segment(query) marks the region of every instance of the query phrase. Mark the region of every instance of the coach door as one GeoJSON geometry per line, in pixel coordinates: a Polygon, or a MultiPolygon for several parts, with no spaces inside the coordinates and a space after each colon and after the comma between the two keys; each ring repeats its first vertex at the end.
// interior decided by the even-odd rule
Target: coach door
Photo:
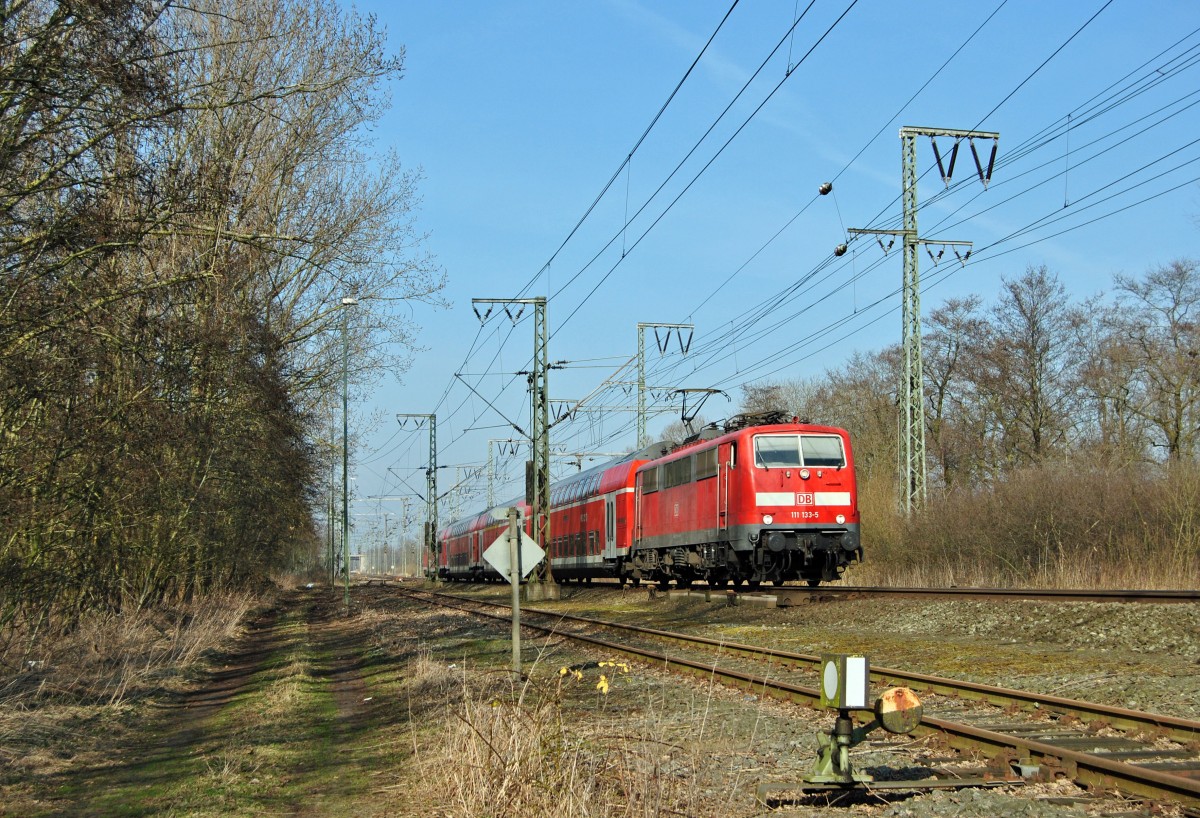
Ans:
{"type": "Polygon", "coordinates": [[[615,501],[616,497],[615,493],[604,496],[605,512],[605,535],[603,559],[616,559],[616,520],[615,501]]]}
{"type": "Polygon", "coordinates": [[[730,472],[734,465],[734,459],[736,455],[736,444],[725,444],[720,447],[718,458],[717,493],[717,503],[718,531],[725,532],[728,528],[729,495],[731,480],[730,472]]]}

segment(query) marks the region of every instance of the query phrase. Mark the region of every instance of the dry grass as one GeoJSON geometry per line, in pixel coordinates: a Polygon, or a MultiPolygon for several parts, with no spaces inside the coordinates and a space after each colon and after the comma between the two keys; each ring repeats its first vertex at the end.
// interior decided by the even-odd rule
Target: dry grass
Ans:
{"type": "MultiPolygon", "coordinates": [[[[509,673],[474,674],[458,669],[458,689],[435,744],[420,754],[420,764],[445,776],[435,814],[449,818],[508,815],[535,818],[570,816],[621,816],[639,818],[654,816],[728,814],[741,772],[740,760],[753,750],[753,724],[748,737],[716,729],[709,716],[715,687],[704,685],[681,699],[679,686],[646,680],[644,670],[627,677],[620,667],[596,668],[593,664],[581,674],[560,674],[557,670],[535,667],[524,682],[516,684],[509,673]],[[612,687],[607,696],[597,688],[602,671],[612,687]]],[[[446,666],[430,662],[431,677],[422,686],[446,683],[446,666]]]]}
{"type": "Polygon", "coordinates": [[[867,543],[867,564],[855,571],[854,580],[917,585],[1176,588],[1192,586],[1200,570],[1200,468],[1186,464],[1163,469],[1140,467],[1107,467],[1084,463],[1051,463],[1014,472],[985,490],[961,491],[930,500],[925,509],[910,521],[900,542],[867,543]]]}
{"type": "Polygon", "coordinates": [[[39,757],[53,758],[55,745],[77,743],[81,726],[109,716],[112,729],[124,702],[180,681],[184,673],[201,659],[204,653],[233,638],[255,599],[246,595],[222,594],[186,608],[148,610],[131,615],[99,614],[81,622],[75,630],[55,638],[42,637],[33,645],[19,638],[10,639],[0,661],[5,673],[0,679],[0,760],[11,763],[34,764],[39,757]]]}

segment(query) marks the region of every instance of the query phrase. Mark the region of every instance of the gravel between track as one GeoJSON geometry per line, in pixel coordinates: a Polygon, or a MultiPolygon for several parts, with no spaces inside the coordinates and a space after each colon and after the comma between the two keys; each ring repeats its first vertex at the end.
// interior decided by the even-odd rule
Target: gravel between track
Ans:
{"type": "MultiPolygon", "coordinates": [[[[646,589],[604,590],[565,586],[559,603],[540,603],[538,607],[810,653],[840,652],[868,654],[873,664],[995,684],[1200,719],[1200,605],[884,599],[831,600],[784,609],[731,608],[693,598],[650,598],[646,589]]],[[[757,782],[799,781],[812,763],[817,729],[827,729],[832,715],[769,702],[738,692],[719,690],[642,667],[609,695],[610,706],[617,695],[656,701],[654,708],[628,710],[623,730],[631,734],[652,725],[676,724],[673,747],[686,748],[702,741],[712,744],[705,754],[666,754],[694,784],[690,806],[698,814],[807,816],[860,814],[919,818],[1011,815],[1037,817],[1117,814],[1131,807],[1109,798],[1096,802],[1065,803],[1082,794],[1067,782],[1001,790],[927,793],[888,803],[872,796],[839,806],[809,804],[764,811],[750,797],[757,782]],[[694,735],[698,722],[708,735],[694,735]]],[[[855,750],[855,765],[881,778],[902,777],[922,745],[904,737],[871,742],[855,750]]],[[[466,596],[506,601],[507,589],[450,586],[449,590],[466,596]]],[[[582,652],[559,646],[566,658],[582,652]]]]}

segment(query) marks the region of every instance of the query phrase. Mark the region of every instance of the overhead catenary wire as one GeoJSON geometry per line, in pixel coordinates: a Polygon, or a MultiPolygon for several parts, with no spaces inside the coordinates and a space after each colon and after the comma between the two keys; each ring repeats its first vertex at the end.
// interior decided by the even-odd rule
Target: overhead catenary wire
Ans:
{"type": "MultiPolygon", "coordinates": [[[[1022,243],[1020,247],[1025,247],[1037,241],[1044,240],[1054,236],[1060,235],[1067,230],[1054,233],[1050,236],[1039,236],[1031,235],[1039,231],[1045,231],[1055,224],[1064,224],[1070,229],[1076,229],[1084,225],[1093,223],[1096,219],[1105,218],[1120,212],[1129,207],[1134,207],[1158,195],[1164,195],[1172,190],[1176,190],[1182,185],[1178,184],[1169,184],[1165,189],[1141,198],[1135,202],[1120,201],[1119,197],[1128,194],[1133,188],[1127,187],[1093,204],[1089,205],[1093,212],[1097,210],[1104,210],[1104,212],[1097,215],[1095,219],[1090,219],[1086,222],[1080,223],[1074,228],[1069,227],[1070,218],[1065,216],[1052,221],[1048,218],[1048,214],[1033,214],[1028,222],[996,241],[981,246],[976,254],[981,254],[988,250],[993,256],[1012,251],[1009,247],[1014,243],[1027,238],[1035,240],[1028,243],[1022,243]]],[[[1040,146],[1032,143],[1019,153],[1015,150],[1009,150],[1001,156],[1006,158],[1011,167],[1015,167],[1017,162],[1023,159],[1026,154],[1031,155],[1047,146],[1056,138],[1055,131],[1051,130],[1042,135],[1043,142],[1040,146]]],[[[957,195],[961,190],[961,186],[953,186],[945,191],[939,193],[922,204],[922,213],[934,206],[940,205],[943,200],[949,201],[951,197],[957,195]]],[[[931,277],[926,283],[927,287],[936,286],[952,274],[948,271],[931,277]]],[[[759,322],[766,322],[773,313],[763,304],[756,313],[759,322]]],[[[961,223],[962,219],[973,218],[979,211],[973,211],[973,215],[969,215],[963,210],[962,205],[950,212],[958,212],[960,221],[958,222],[948,221],[944,224],[961,223]]],[[[1093,199],[1099,198],[1098,190],[1100,186],[1094,186],[1086,190],[1080,191],[1083,196],[1091,195],[1093,199]]],[[[1008,101],[1022,86],[1018,85],[1010,91],[1008,95],[996,105],[993,111],[1008,101]]],[[[1082,150],[1082,146],[1078,147],[1072,146],[1072,167],[1077,167],[1075,160],[1076,153],[1082,150]]],[[[1084,117],[1080,116],[1072,118],[1072,129],[1077,128],[1084,117]]],[[[1178,172],[1176,168],[1164,172],[1163,178],[1170,182],[1170,174],[1178,172]]],[[[826,261],[820,263],[826,266],[833,275],[837,267],[826,261]]],[[[750,362],[749,366],[761,365],[767,358],[759,356],[759,360],[750,362]]],[[[1118,97],[1114,97],[1111,104],[1118,107],[1123,101],[1118,97]]],[[[1101,116],[1108,112],[1101,108],[1097,107],[1095,116],[1101,116]]],[[[1180,71],[1186,70],[1186,61],[1179,61],[1178,67],[1180,71]]],[[[684,366],[684,362],[674,361],[669,365],[679,368],[684,366]]],[[[752,332],[763,333],[765,328],[759,325],[752,332]]],[[[1130,123],[1123,123],[1121,127],[1130,130],[1130,123]]],[[[799,277],[804,279],[807,275],[811,281],[811,271],[799,277]]],[[[686,364],[694,367],[697,359],[694,359],[686,364]]],[[[1064,42],[1054,53],[1058,53],[1065,46],[1064,42]]],[[[978,263],[978,256],[972,256],[973,263],[978,263]]],[[[1092,140],[1092,144],[1098,144],[1101,138],[1092,140]]],[[[858,274],[850,275],[851,280],[858,278],[858,274]]],[[[1106,180],[1105,184],[1111,187],[1113,182],[1106,180]]],[[[703,351],[703,346],[699,345],[696,350],[703,351]]],[[[1136,94],[1136,90],[1130,90],[1128,94],[1136,94]]],[[[1077,36],[1082,27],[1071,36],[1077,36]]],[[[1147,87],[1153,87],[1150,82],[1146,82],[1147,87]]],[[[1029,77],[1026,77],[1022,84],[1028,81],[1029,77]]],[[[1107,9],[1107,4],[1099,10],[1107,9]]],[[[1081,162],[1087,157],[1080,157],[1081,162]]],[[[1143,187],[1148,183],[1142,182],[1143,187]]],[[[1147,161],[1147,165],[1154,164],[1147,161]]],[[[743,334],[741,337],[750,337],[743,334]]],[[[1189,182],[1183,182],[1183,186],[1189,182]]],[[[1012,194],[1016,197],[1020,194],[1012,194]]],[[[1166,77],[1162,81],[1166,81],[1166,77]]]]}
{"type": "MultiPolygon", "coordinates": [[[[853,0],[845,9],[837,19],[826,31],[818,40],[814,45],[810,47],[809,51],[805,55],[805,57],[800,60],[797,66],[801,63],[803,63],[806,58],[811,55],[813,51],[828,35],[841,21],[849,12],[854,6],[857,2],[857,0],[853,0]]],[[[750,119],[752,119],[755,114],[762,109],[762,108],[770,98],[776,92],[783,81],[781,81],[771,92],[771,94],[761,103],[759,105],[751,116],[745,120],[739,128],[737,133],[740,133],[741,129],[748,123],[750,119]]],[[[599,283],[592,290],[586,298],[578,305],[576,307],[568,316],[566,320],[562,321],[561,323],[556,326],[556,333],[560,329],[562,325],[566,323],[582,306],[591,296],[591,295],[595,293],[596,289],[598,289],[599,283]]],[[[794,21],[789,29],[789,32],[795,28],[804,17],[806,15],[802,14],[801,16],[794,21]]],[[[717,154],[719,156],[721,152],[725,149],[732,140],[732,136],[720,149],[717,154]]],[[[717,157],[715,156],[706,164],[704,169],[702,169],[701,174],[710,166],[715,159],[717,157]]],[[[674,199],[668,207],[667,210],[669,210],[679,199],[682,195],[682,193],[674,199]]],[[[639,242],[649,231],[649,230],[653,228],[652,224],[650,229],[649,227],[646,232],[645,230],[639,237],[639,242]]],[[[609,243],[610,244],[615,241],[617,237],[618,237],[623,233],[619,232],[614,237],[609,243]]],[[[656,225],[662,218],[666,211],[660,215],[655,221],[656,225]]],[[[698,178],[700,174],[697,174],[693,179],[691,183],[687,186],[690,188],[691,184],[698,178]]],[[[620,167],[614,175],[613,179],[620,175],[620,167]]],[[[609,274],[612,274],[610,269],[610,273],[605,275],[603,279],[602,279],[600,283],[603,283],[603,280],[607,278],[609,274]]],[[[779,46],[778,44],[775,49],[772,50],[772,55],[778,50],[779,46]]],[[[788,73],[784,78],[785,81],[787,77],[791,75],[790,69],[788,73]]],[[[606,186],[606,191],[610,187],[612,182],[610,181],[609,185],[606,186]]],[[[729,18],[727,13],[726,17],[722,21],[722,25],[724,24],[724,20],[729,18]]],[[[785,37],[780,40],[781,45],[787,35],[785,33],[785,37]]],[[[578,277],[578,273],[576,276],[571,279],[572,282],[578,277]]],[[[810,2],[808,8],[812,7],[813,3],[810,2]]],[[[560,288],[558,293],[561,293],[563,288],[560,288]]],[[[709,44],[712,40],[712,37],[709,38],[709,44]]],[[[707,49],[708,45],[706,42],[705,49],[707,49]]],[[[641,140],[639,140],[638,144],[641,145],[641,140]]],[[[710,131],[713,126],[710,126],[709,132],[710,131]]],[[[447,387],[447,392],[448,392],[450,387],[447,387]]],[[[718,26],[718,32],[719,30],[721,26],[718,26]]],[[[671,175],[673,175],[675,171],[673,171],[671,175]]],[[[527,285],[527,289],[531,285],[527,285]]],[[[758,72],[755,73],[756,77],[758,72]]],[[[682,163],[678,166],[681,167],[682,163]]],[[[688,73],[690,74],[690,68],[688,73]]],[[[728,111],[728,105],[726,109],[728,111]]],[[[724,112],[723,114],[720,116],[724,116],[724,112]]],[[[686,193],[686,187],[684,191],[686,193]]],[[[593,208],[589,208],[589,211],[593,208]]],[[[639,213],[642,211],[639,209],[639,213]]],[[[636,218],[637,213],[634,217],[636,218]]],[[[713,37],[716,33],[715,31],[713,37]]],[[[764,61],[765,66],[766,61],[764,61]]],[[[720,117],[718,117],[719,122],[720,117]]],[[[622,232],[624,229],[622,227],[622,232]]],[[[732,8],[729,10],[732,11],[732,8]]],[[[586,270],[586,267],[583,269],[586,270]]],[[[736,6],[736,2],[734,5],[736,6]]],[[[655,121],[657,121],[657,117],[656,119],[655,121]]],[[[642,209],[644,209],[644,205],[642,209]]],[[[532,280],[536,280],[536,278],[532,280]]],[[[644,134],[643,137],[644,140],[644,134]]],[[[807,13],[807,8],[806,11],[807,13]]],[[[686,79],[686,74],[685,77],[686,79]]],[[[740,92],[739,95],[740,97],[740,92]]],[[[736,137],[736,132],[735,135],[736,137]]],[[[690,157],[690,152],[689,155],[690,157]]],[[[661,185],[660,188],[661,190],[661,185]]],[[[539,274],[540,276],[540,271],[539,274]]]]}

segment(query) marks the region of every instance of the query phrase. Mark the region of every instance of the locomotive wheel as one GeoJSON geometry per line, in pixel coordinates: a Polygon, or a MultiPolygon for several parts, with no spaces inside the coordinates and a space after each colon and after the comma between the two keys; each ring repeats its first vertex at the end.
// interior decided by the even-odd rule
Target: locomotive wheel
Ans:
{"type": "Polygon", "coordinates": [[[785,580],[781,579],[776,579],[771,581],[775,587],[780,587],[785,584],[785,580]]]}
{"type": "Polygon", "coordinates": [[[641,582],[641,578],[638,576],[633,576],[632,579],[632,586],[636,587],[640,586],[641,582]]]}
{"type": "Polygon", "coordinates": [[[807,579],[807,583],[809,587],[815,587],[819,586],[821,579],[807,579]]]}
{"type": "Polygon", "coordinates": [[[761,580],[749,580],[747,584],[750,590],[758,590],[761,586],[761,580]]]}
{"type": "Polygon", "coordinates": [[[618,577],[619,587],[625,587],[627,583],[628,579],[627,575],[622,574],[618,577]]]}
{"type": "Polygon", "coordinates": [[[657,585],[660,590],[667,590],[670,585],[670,579],[657,579],[657,585]]]}

